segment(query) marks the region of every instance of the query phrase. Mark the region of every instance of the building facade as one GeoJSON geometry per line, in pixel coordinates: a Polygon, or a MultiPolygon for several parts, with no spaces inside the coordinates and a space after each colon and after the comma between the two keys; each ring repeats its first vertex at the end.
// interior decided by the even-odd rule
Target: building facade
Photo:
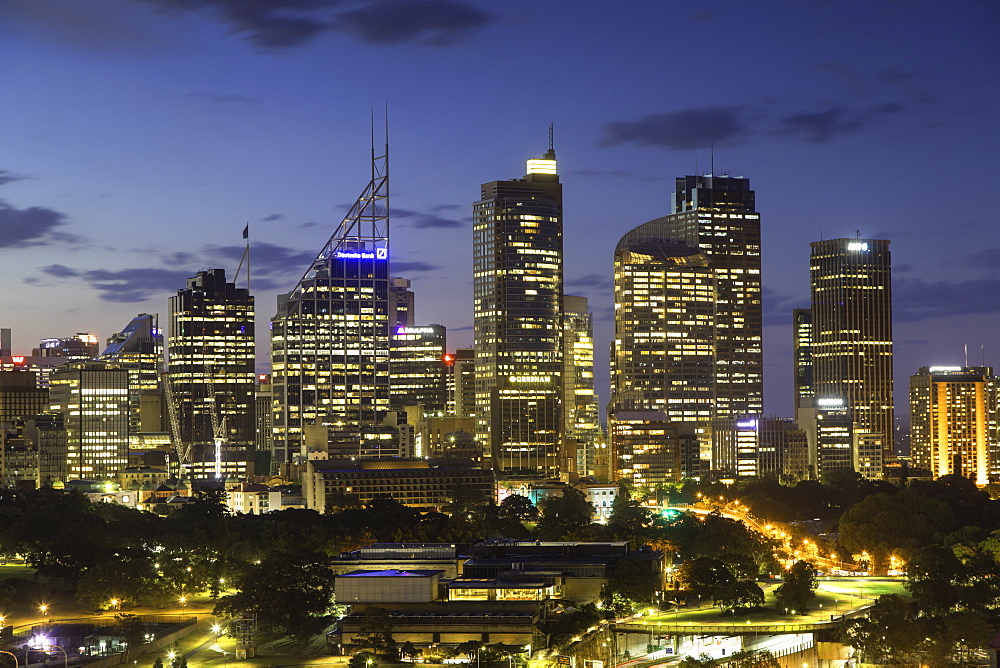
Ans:
{"type": "MultiPolygon", "coordinates": [[[[129,394],[130,410],[130,432],[159,432],[163,427],[159,410],[143,419],[143,397],[158,396],[160,392],[160,379],[164,364],[163,338],[156,315],[139,314],[121,331],[109,337],[106,348],[95,358],[99,361],[113,363],[128,371],[130,382],[129,394]]],[[[158,403],[146,401],[144,405],[149,406],[158,403]]]]}
{"type": "Polygon", "coordinates": [[[179,433],[173,435],[179,442],[176,446],[193,477],[222,479],[231,475],[245,475],[250,472],[255,441],[255,369],[254,300],[246,289],[227,281],[224,269],[209,269],[187,280],[187,285],[169,300],[170,327],[167,345],[168,354],[169,410],[176,411],[179,433]]]}
{"type": "Polygon", "coordinates": [[[446,327],[436,324],[422,326],[396,326],[390,335],[391,405],[399,409],[408,406],[421,406],[425,417],[443,416],[447,408],[446,327]]]}
{"type": "Polygon", "coordinates": [[[480,199],[473,206],[474,317],[477,438],[484,446],[484,465],[497,470],[533,470],[556,476],[575,467],[575,452],[570,452],[563,437],[562,400],[562,306],[563,266],[562,193],[554,150],[550,148],[541,159],[529,160],[525,178],[482,184],[480,199]]]}
{"type": "Polygon", "coordinates": [[[845,398],[858,430],[882,437],[886,461],[894,460],[894,424],[891,287],[889,240],[840,238],[812,243],[810,264],[812,331],[811,349],[814,393],[817,399],[845,398]]]}
{"type": "Polygon", "coordinates": [[[591,464],[593,445],[600,431],[600,411],[594,385],[594,353],[593,320],[586,297],[565,295],[563,299],[563,393],[562,408],[564,437],[577,454],[576,470],[583,474],[593,468],[591,464]]]}
{"type": "Polygon", "coordinates": [[[794,394],[795,407],[799,406],[799,399],[810,399],[814,396],[812,358],[812,314],[810,309],[793,309],[793,334],[794,394]]]}
{"type": "Polygon", "coordinates": [[[998,409],[997,402],[998,381],[990,367],[936,366],[922,368],[910,378],[911,456],[914,466],[932,471],[935,478],[945,475],[956,474],[969,478],[980,486],[986,485],[997,468],[998,409]]]}

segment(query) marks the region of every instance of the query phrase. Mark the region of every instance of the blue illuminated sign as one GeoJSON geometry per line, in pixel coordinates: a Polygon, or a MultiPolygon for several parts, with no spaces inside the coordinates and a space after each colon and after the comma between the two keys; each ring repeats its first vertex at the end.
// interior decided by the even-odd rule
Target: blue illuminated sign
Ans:
{"type": "Polygon", "coordinates": [[[383,248],[377,248],[374,252],[368,251],[338,251],[333,255],[338,259],[372,259],[385,260],[388,258],[387,253],[387,249],[383,248]]]}

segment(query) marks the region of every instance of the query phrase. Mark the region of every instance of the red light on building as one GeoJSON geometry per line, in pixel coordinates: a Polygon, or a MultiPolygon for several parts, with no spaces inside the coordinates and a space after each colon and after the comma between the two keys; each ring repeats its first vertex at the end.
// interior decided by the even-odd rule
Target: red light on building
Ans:
{"type": "Polygon", "coordinates": [[[444,364],[448,365],[452,365],[454,361],[454,355],[446,353],[442,356],[442,360],[444,364]]]}
{"type": "Polygon", "coordinates": [[[23,356],[12,356],[11,358],[12,362],[16,365],[23,365],[25,361],[25,357],[23,356]]]}

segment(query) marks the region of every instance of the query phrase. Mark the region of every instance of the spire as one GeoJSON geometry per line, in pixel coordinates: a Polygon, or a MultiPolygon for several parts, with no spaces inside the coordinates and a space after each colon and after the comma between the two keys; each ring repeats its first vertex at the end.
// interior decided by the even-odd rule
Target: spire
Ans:
{"type": "Polygon", "coordinates": [[[541,158],[531,159],[527,160],[527,175],[534,175],[538,174],[558,176],[556,156],[554,149],[553,130],[553,124],[550,124],[548,130],[548,148],[541,158]]]}

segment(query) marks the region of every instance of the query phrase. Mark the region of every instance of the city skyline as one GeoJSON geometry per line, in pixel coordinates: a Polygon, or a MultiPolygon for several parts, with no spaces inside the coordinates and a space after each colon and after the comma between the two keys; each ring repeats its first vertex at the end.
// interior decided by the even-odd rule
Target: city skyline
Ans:
{"type": "Polygon", "coordinates": [[[66,20],[18,0],[0,8],[4,90],[19,91],[0,111],[5,126],[20,129],[4,139],[4,164],[0,164],[0,249],[9,290],[0,298],[1,326],[13,328],[15,353],[27,353],[40,339],[89,330],[103,341],[139,312],[167,314],[166,299],[202,268],[235,269],[243,249],[239,233],[250,222],[260,343],[279,292],[287,292],[365,182],[369,105],[389,102],[394,181],[393,274],[413,280],[418,322],[446,324],[451,349],[471,345],[472,314],[469,193],[487,179],[516,177],[521,160],[542,152],[546,125],[554,121],[566,197],[566,293],[587,296],[595,313],[595,361],[601,405],[606,401],[613,244],[626,230],[668,212],[672,178],[709,171],[726,172],[752,178],[761,214],[765,325],[765,412],[787,415],[792,404],[791,308],[808,306],[808,243],[860,233],[893,242],[897,405],[904,406],[906,379],[921,366],[964,363],[963,344],[969,344],[969,362],[996,364],[996,253],[1000,240],[987,199],[990,169],[998,138],[988,123],[998,94],[979,84],[995,78],[997,47],[988,40],[999,22],[996,7],[972,5],[958,14],[928,4],[803,6],[763,3],[754,10],[715,2],[687,12],[652,4],[616,13],[514,4],[499,10],[487,3],[440,2],[407,28],[376,11],[337,14],[342,26],[280,41],[266,2],[260,23],[239,23],[223,2],[204,2],[196,13],[168,0],[142,3],[117,0],[100,17],[81,2],[58,2],[66,20]],[[485,93],[484,72],[499,60],[516,72],[524,98],[499,100],[485,93]],[[653,38],[667,20],[679,26],[668,39],[653,38]],[[852,21],[858,10],[867,15],[864,27],[852,21]],[[671,82],[685,80],[682,100],[671,82]],[[697,48],[709,36],[709,53],[697,48]]]}

